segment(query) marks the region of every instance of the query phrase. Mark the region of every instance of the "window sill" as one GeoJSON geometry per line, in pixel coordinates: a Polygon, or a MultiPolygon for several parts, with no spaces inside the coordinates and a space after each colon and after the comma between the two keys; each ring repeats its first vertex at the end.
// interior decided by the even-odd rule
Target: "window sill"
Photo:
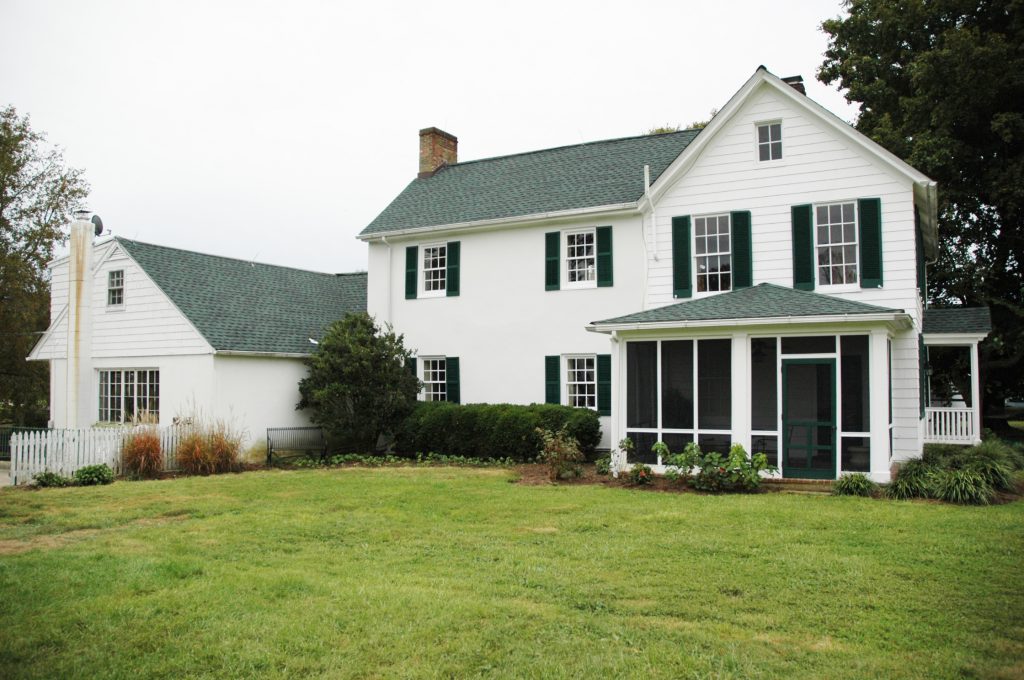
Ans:
{"type": "Polygon", "coordinates": [[[852,284],[824,285],[817,285],[814,292],[818,292],[824,294],[847,293],[864,290],[859,283],[852,284]]]}
{"type": "Polygon", "coordinates": [[[435,290],[433,291],[426,291],[419,294],[417,299],[443,298],[447,296],[447,290],[435,290]]]}
{"type": "Polygon", "coordinates": [[[125,307],[124,303],[119,305],[108,305],[105,307],[105,311],[110,312],[125,312],[125,307]]]}
{"type": "Polygon", "coordinates": [[[560,289],[567,290],[593,289],[598,287],[596,281],[586,281],[582,282],[563,282],[560,289]]]}

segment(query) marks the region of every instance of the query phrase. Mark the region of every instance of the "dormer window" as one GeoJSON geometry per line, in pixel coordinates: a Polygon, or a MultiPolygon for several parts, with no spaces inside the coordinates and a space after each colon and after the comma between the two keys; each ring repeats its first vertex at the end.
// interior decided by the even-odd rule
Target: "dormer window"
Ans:
{"type": "Polygon", "coordinates": [[[759,161],[767,161],[778,160],[782,158],[781,121],[761,123],[757,125],[757,140],[759,161]]]}
{"type": "Polygon", "coordinates": [[[122,306],[124,302],[124,270],[115,270],[108,273],[107,306],[122,306]]]}

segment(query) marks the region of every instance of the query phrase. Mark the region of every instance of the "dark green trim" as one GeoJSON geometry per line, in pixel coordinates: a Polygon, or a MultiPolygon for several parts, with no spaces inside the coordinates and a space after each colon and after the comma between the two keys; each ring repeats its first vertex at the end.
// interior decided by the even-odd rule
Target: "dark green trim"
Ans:
{"type": "Polygon", "coordinates": [[[545,234],[545,291],[557,290],[560,288],[560,250],[561,232],[549,232],[545,234]]]}
{"type": "Polygon", "coordinates": [[[446,251],[447,257],[446,280],[446,296],[451,297],[460,295],[460,253],[461,249],[459,240],[454,242],[448,242],[446,251]]]}
{"type": "Polygon", "coordinates": [[[461,403],[460,384],[460,366],[458,357],[445,357],[446,383],[446,401],[453,403],[461,403]]]}
{"type": "Polygon", "coordinates": [[[782,402],[783,407],[782,422],[782,473],[784,478],[828,479],[835,479],[837,459],[837,391],[836,358],[824,358],[788,359],[782,358],[782,402]],[[829,365],[831,374],[831,421],[798,420],[790,421],[788,415],[788,366],[801,365],[829,365]],[[809,441],[801,448],[809,451],[831,448],[831,468],[826,470],[790,467],[789,460],[790,439],[787,433],[790,425],[803,425],[808,427],[809,441]],[[828,448],[812,443],[816,428],[823,425],[831,426],[831,440],[828,448]]]}
{"type": "Polygon", "coordinates": [[[561,365],[560,356],[555,355],[545,356],[545,403],[554,404],[560,404],[560,367],[561,365]]]}
{"type": "Polygon", "coordinates": [[[880,288],[883,284],[883,265],[880,199],[876,198],[858,199],[859,239],[861,263],[861,288],[880,288]]]}
{"type": "Polygon", "coordinates": [[[812,215],[812,205],[792,205],[791,212],[793,268],[793,287],[798,290],[814,291],[815,271],[815,266],[812,215]]]}
{"type": "Polygon", "coordinates": [[[597,410],[600,416],[611,416],[611,354],[597,354],[596,359],[597,399],[597,410]]]}
{"type": "Polygon", "coordinates": [[[415,377],[418,378],[417,367],[417,361],[416,357],[407,357],[405,364],[406,369],[415,377]]]}
{"type": "Polygon", "coordinates": [[[673,298],[687,298],[692,297],[692,271],[690,238],[691,226],[690,216],[677,216],[672,218],[673,298]]]}
{"type": "Polygon", "coordinates": [[[417,289],[418,283],[417,279],[418,263],[418,246],[408,246],[406,249],[406,264],[405,299],[415,299],[417,296],[417,289]]]}
{"type": "Polygon", "coordinates": [[[731,212],[732,232],[732,265],[733,275],[732,286],[734,290],[751,287],[753,283],[752,268],[752,232],[751,213],[747,211],[731,212]]]}
{"type": "Polygon", "coordinates": [[[611,287],[613,283],[612,231],[612,226],[596,227],[597,261],[596,259],[597,271],[597,287],[611,287]]]}

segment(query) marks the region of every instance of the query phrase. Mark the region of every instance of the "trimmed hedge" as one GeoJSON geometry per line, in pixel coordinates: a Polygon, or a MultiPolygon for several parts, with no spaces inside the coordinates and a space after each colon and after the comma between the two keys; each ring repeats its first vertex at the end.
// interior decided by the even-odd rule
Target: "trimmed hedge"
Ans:
{"type": "Polygon", "coordinates": [[[518,405],[504,404],[456,404],[445,402],[419,402],[410,416],[404,421],[395,434],[395,450],[402,454],[431,453],[472,458],[510,458],[519,461],[537,459],[544,444],[536,429],[556,431],[564,427],[569,435],[575,438],[587,459],[593,459],[601,434],[599,416],[594,410],[547,404],[518,405]]]}

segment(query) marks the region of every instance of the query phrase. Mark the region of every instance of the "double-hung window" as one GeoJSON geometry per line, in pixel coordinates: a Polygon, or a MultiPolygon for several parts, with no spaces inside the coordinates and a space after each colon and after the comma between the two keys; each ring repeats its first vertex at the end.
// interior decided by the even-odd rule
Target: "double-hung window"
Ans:
{"type": "Polygon", "coordinates": [[[419,298],[455,297],[460,294],[460,274],[461,242],[457,241],[426,244],[422,246],[408,246],[405,250],[405,298],[410,300],[419,298]]]}
{"type": "Polygon", "coordinates": [[[782,146],[781,121],[775,121],[756,124],[757,135],[758,161],[770,161],[782,159],[782,146]]]}
{"type": "Polygon", "coordinates": [[[697,285],[697,292],[706,292],[729,291],[731,287],[731,241],[730,214],[696,217],[695,222],[696,281],[697,285]]]}
{"type": "Polygon", "coordinates": [[[585,231],[571,232],[565,233],[566,243],[566,287],[588,287],[596,285],[596,241],[595,230],[591,229],[585,231]]]}
{"type": "Polygon", "coordinates": [[[160,371],[153,369],[115,369],[99,371],[99,406],[98,421],[103,422],[112,422],[119,423],[130,422],[135,418],[150,418],[159,421],[160,395],[160,371]]]}
{"type": "Polygon", "coordinates": [[[451,356],[429,356],[411,360],[411,369],[415,375],[417,362],[420,367],[418,375],[422,383],[421,398],[426,401],[446,401],[454,403],[459,403],[461,399],[459,358],[451,356]]]}
{"type": "Polygon", "coordinates": [[[108,273],[107,300],[107,306],[122,306],[124,303],[124,270],[113,270],[108,273]]]}
{"type": "Polygon", "coordinates": [[[821,286],[854,284],[858,283],[858,241],[856,211],[856,205],[853,201],[815,206],[816,247],[817,261],[817,283],[821,286]]]}
{"type": "Polygon", "coordinates": [[[596,355],[587,356],[567,356],[566,361],[566,389],[569,406],[596,409],[597,401],[596,355]]]}
{"type": "Polygon", "coordinates": [[[433,244],[422,247],[423,257],[423,277],[422,288],[424,297],[445,295],[447,280],[447,244],[433,244]]]}

